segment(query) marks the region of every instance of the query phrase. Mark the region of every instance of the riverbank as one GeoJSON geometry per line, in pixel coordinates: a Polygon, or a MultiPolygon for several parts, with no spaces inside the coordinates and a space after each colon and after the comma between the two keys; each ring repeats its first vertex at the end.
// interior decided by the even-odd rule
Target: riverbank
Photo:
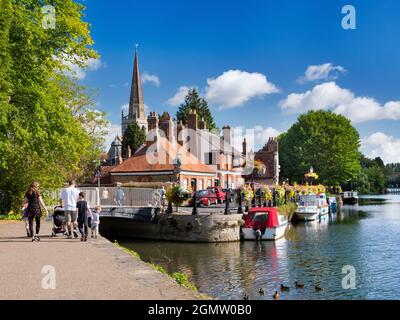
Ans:
{"type": "Polygon", "coordinates": [[[30,239],[24,237],[24,222],[8,222],[0,223],[0,255],[2,261],[0,265],[0,300],[9,299],[112,299],[132,300],[161,299],[201,299],[201,295],[177,284],[171,277],[156,270],[147,264],[129,254],[103,237],[82,242],[78,239],[68,240],[64,236],[50,237],[52,223],[46,221],[42,221],[41,241],[32,243],[30,239]],[[50,275],[55,274],[54,283],[50,275]],[[52,284],[55,284],[55,289],[51,289],[52,284]],[[43,279],[47,279],[44,284],[43,288],[43,279]]]}

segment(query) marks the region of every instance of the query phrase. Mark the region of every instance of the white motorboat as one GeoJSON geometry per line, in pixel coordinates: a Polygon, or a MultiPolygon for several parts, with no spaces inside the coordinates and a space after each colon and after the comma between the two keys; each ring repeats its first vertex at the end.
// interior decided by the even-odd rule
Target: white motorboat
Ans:
{"type": "Polygon", "coordinates": [[[346,191],[341,194],[342,195],[343,203],[346,204],[357,204],[359,199],[358,194],[357,192],[353,191],[346,191]]]}
{"type": "Polygon", "coordinates": [[[329,213],[329,207],[325,193],[317,194],[305,195],[300,196],[300,200],[297,208],[295,213],[298,220],[310,221],[316,220],[325,215],[329,213]]]}

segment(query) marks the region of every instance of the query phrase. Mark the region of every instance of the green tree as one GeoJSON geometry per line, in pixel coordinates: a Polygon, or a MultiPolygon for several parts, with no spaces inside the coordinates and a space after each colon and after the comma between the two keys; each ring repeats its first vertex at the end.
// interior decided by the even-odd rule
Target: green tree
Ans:
{"type": "Polygon", "coordinates": [[[360,173],[360,155],[358,149],[360,145],[360,141],[358,132],[351,124],[349,120],[343,116],[327,111],[319,110],[300,115],[296,122],[287,132],[282,134],[278,137],[281,174],[282,178],[289,178],[293,181],[302,182],[305,173],[307,173],[311,165],[318,174],[320,182],[329,185],[343,184],[352,180],[360,173]]]}
{"type": "Polygon", "coordinates": [[[131,123],[133,124],[129,124],[125,131],[122,141],[122,145],[123,153],[126,154],[128,146],[130,146],[132,153],[132,154],[145,142],[146,138],[146,133],[145,129],[140,127],[137,123],[131,123]]]}
{"type": "Polygon", "coordinates": [[[362,194],[373,194],[382,193],[385,187],[387,179],[382,168],[376,165],[377,166],[366,167],[362,168],[362,171],[353,184],[354,184],[357,191],[362,194]]]}
{"type": "Polygon", "coordinates": [[[208,131],[218,130],[215,124],[213,117],[207,103],[204,99],[200,97],[196,89],[193,88],[188,91],[188,93],[185,98],[185,103],[181,104],[177,111],[176,116],[177,121],[182,121],[183,125],[187,125],[188,115],[190,110],[195,110],[197,114],[198,118],[198,125],[200,124],[201,118],[204,118],[208,131]]]}
{"type": "Polygon", "coordinates": [[[71,0],[0,0],[0,167],[0,212],[19,208],[24,192],[32,180],[38,180],[44,190],[60,187],[66,178],[80,176],[86,165],[81,159],[88,159],[93,151],[94,135],[89,133],[88,124],[92,122],[95,111],[83,103],[84,92],[82,92],[79,115],[76,114],[71,102],[76,100],[76,79],[69,80],[64,72],[73,64],[84,68],[90,58],[97,58],[97,53],[90,47],[93,43],[89,30],[89,24],[82,20],[84,7],[81,3],[71,0]],[[45,5],[53,5],[56,10],[56,28],[44,28],[42,23],[46,17],[41,8],[45,5]]]}
{"type": "Polygon", "coordinates": [[[400,185],[400,163],[390,163],[385,165],[385,174],[387,178],[387,184],[391,186],[396,186],[400,185]]]}
{"type": "Polygon", "coordinates": [[[384,189],[386,185],[390,180],[390,174],[388,173],[388,169],[385,165],[383,161],[380,157],[376,157],[375,159],[371,159],[362,154],[361,153],[360,164],[362,169],[359,175],[352,181],[346,186],[346,189],[356,189],[359,193],[364,194],[372,194],[381,193],[384,189]]]}
{"type": "Polygon", "coordinates": [[[96,104],[93,99],[96,93],[72,80],[69,78],[64,78],[60,85],[66,96],[65,98],[66,104],[72,112],[72,114],[82,125],[85,129],[90,139],[90,144],[86,153],[82,154],[78,166],[80,170],[69,174],[68,178],[73,178],[80,182],[89,182],[93,179],[93,174],[97,169],[99,156],[103,150],[104,147],[105,137],[108,133],[109,122],[106,118],[106,113],[102,111],[95,109],[96,104]]]}

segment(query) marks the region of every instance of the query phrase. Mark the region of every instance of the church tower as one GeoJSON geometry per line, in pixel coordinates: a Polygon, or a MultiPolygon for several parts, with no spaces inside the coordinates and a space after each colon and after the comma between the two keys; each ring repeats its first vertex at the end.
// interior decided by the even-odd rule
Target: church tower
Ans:
{"type": "Polygon", "coordinates": [[[142,84],[140,76],[139,68],[138,55],[138,45],[136,45],[135,57],[134,64],[132,80],[130,97],[129,104],[129,111],[127,115],[124,115],[124,112],[122,110],[122,136],[129,124],[136,122],[140,127],[144,127],[147,133],[147,121],[145,113],[145,108],[142,89],[142,84]]]}

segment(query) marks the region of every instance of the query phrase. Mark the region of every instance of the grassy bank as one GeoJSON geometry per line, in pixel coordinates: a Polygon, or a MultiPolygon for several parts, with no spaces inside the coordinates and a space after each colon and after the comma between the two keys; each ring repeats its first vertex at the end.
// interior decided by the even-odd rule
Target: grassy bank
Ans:
{"type": "MultiPolygon", "coordinates": [[[[151,263],[146,263],[154,269],[173,278],[179,285],[196,292],[198,291],[197,287],[191,282],[186,274],[179,272],[175,272],[171,274],[168,273],[162,266],[151,263]]],[[[143,261],[138,253],[133,250],[120,245],[115,239],[114,243],[116,246],[120,248],[127,253],[139,260],[143,261]]],[[[204,297],[202,294],[203,298],[207,298],[210,299],[210,297],[204,295],[204,297]]]]}
{"type": "Polygon", "coordinates": [[[21,221],[22,219],[22,215],[20,214],[16,214],[12,212],[5,214],[0,214],[0,220],[5,221],[21,221]]]}

